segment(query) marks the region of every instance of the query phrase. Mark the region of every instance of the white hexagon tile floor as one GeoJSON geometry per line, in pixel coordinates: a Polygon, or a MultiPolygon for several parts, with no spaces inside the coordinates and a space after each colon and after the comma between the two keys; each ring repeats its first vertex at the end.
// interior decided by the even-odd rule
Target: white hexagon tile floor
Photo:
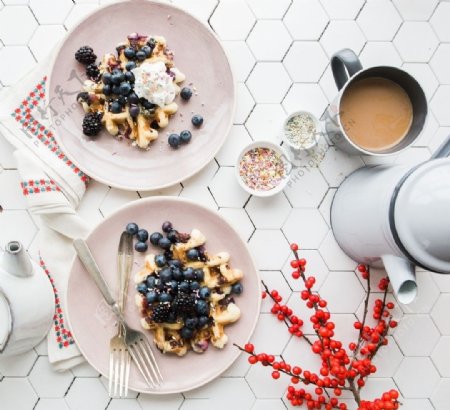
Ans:
{"type": "MultiPolygon", "coordinates": [[[[123,204],[140,197],[163,194],[193,198],[217,210],[235,226],[255,256],[263,279],[303,314],[305,309],[299,298],[300,285],[290,275],[288,241],[299,241],[311,272],[317,276],[317,290],[329,300],[329,308],[336,316],[339,337],[347,341],[354,337],[353,320],[362,313],[364,288],[354,272],[355,264],[339,248],[330,229],[329,211],[336,189],[348,174],[364,164],[374,164],[373,158],[351,158],[324,143],[325,149],[321,156],[299,159],[302,166],[283,193],[272,199],[249,197],[236,183],[233,169],[237,155],[245,144],[258,139],[279,140],[281,123],[288,112],[298,109],[310,110],[320,117],[336,93],[328,58],[341,47],[351,47],[359,54],[365,66],[387,64],[402,67],[416,77],[423,86],[430,104],[430,119],[424,134],[410,151],[385,162],[415,163],[428,157],[450,132],[450,2],[431,0],[171,0],[211,26],[228,52],[237,82],[237,106],[234,123],[225,145],[205,170],[184,183],[157,193],[127,193],[92,181],[80,210],[82,217],[94,224],[123,204]]],[[[272,381],[264,368],[251,368],[244,357],[240,358],[224,375],[208,385],[194,391],[167,397],[155,397],[134,394],[125,401],[109,399],[103,378],[86,363],[66,373],[54,372],[47,360],[45,342],[18,358],[0,360],[0,410],[88,410],[205,409],[274,410],[290,408],[283,396],[286,380],[272,381]]],[[[450,278],[418,271],[419,297],[412,305],[398,307],[394,313],[400,324],[383,353],[374,362],[380,370],[367,386],[368,397],[392,387],[399,388],[404,410],[448,410],[450,405],[450,278]]],[[[11,86],[47,54],[79,19],[109,0],[1,0],[0,7],[0,88],[11,86]]],[[[20,239],[35,258],[37,252],[35,238],[38,227],[27,211],[20,190],[11,147],[0,137],[0,246],[10,239],[20,239]]],[[[304,356],[303,364],[312,368],[320,365],[297,339],[291,339],[269,312],[268,306],[264,304],[253,339],[258,348],[289,359],[304,356]]],[[[311,324],[305,323],[305,333],[312,334],[311,324]]]]}

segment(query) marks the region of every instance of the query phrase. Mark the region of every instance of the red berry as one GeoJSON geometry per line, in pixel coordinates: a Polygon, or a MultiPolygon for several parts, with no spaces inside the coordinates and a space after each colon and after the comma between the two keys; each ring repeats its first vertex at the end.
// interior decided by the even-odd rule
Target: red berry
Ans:
{"type": "Polygon", "coordinates": [[[358,271],[362,273],[362,272],[366,272],[367,269],[365,265],[361,264],[359,264],[358,267],[358,271]]]}
{"type": "Polygon", "coordinates": [[[291,267],[295,269],[299,267],[300,265],[299,260],[295,260],[297,259],[293,260],[290,263],[291,267]]]}
{"type": "Polygon", "coordinates": [[[246,343],[248,344],[245,344],[244,348],[246,352],[251,353],[254,351],[254,345],[250,343],[246,343]]]}
{"type": "Polygon", "coordinates": [[[272,374],[272,378],[275,379],[279,379],[280,375],[280,372],[276,371],[273,371],[272,374]]]}
{"type": "Polygon", "coordinates": [[[257,357],[252,355],[253,356],[249,356],[248,358],[248,362],[253,365],[254,364],[256,364],[258,360],[257,361],[257,357]]]}
{"type": "Polygon", "coordinates": [[[396,399],[394,400],[398,399],[399,395],[398,391],[394,390],[391,390],[389,391],[389,395],[392,399],[396,399]]]}
{"type": "Polygon", "coordinates": [[[263,290],[261,297],[262,295],[262,299],[265,299],[267,297],[267,293],[264,291],[263,290]]]}
{"type": "Polygon", "coordinates": [[[393,328],[397,327],[398,323],[396,322],[398,321],[392,320],[389,322],[389,326],[392,328],[393,328]]]}
{"type": "Polygon", "coordinates": [[[297,270],[292,272],[292,277],[295,279],[299,279],[300,277],[300,272],[297,270]]]}
{"type": "Polygon", "coordinates": [[[292,243],[290,246],[291,250],[293,251],[297,251],[298,249],[298,245],[296,243],[292,243]]]}
{"type": "Polygon", "coordinates": [[[362,327],[362,323],[360,322],[355,322],[354,324],[354,328],[360,330],[362,327]]]}

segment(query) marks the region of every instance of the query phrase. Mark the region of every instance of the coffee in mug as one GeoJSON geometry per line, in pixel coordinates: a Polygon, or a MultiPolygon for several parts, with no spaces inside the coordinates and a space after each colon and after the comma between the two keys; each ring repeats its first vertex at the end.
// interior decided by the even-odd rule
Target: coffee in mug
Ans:
{"type": "Polygon", "coordinates": [[[355,81],[347,87],[342,97],[340,108],[341,123],[347,136],[356,144],[366,150],[374,152],[384,151],[397,145],[407,136],[413,121],[413,106],[407,93],[400,85],[390,79],[379,77],[370,77],[355,81]]]}
{"type": "Polygon", "coordinates": [[[324,128],[330,143],[352,155],[362,155],[385,156],[399,153],[414,143],[423,130],[428,111],[427,101],[423,89],[414,77],[400,68],[388,66],[378,66],[363,68],[356,54],[351,49],[343,49],[334,54],[331,59],[331,68],[339,92],[334,100],[330,104],[324,117],[324,128]]]}

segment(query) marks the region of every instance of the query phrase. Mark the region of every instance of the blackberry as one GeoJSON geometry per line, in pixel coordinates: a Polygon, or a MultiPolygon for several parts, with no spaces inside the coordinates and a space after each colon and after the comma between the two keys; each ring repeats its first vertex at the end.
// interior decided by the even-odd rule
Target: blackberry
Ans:
{"type": "Polygon", "coordinates": [[[91,63],[93,64],[89,64],[86,68],[86,75],[91,79],[95,81],[97,81],[100,77],[100,71],[98,67],[95,63],[91,63]]]}
{"type": "Polygon", "coordinates": [[[90,46],[84,46],[77,50],[75,54],[75,59],[79,62],[85,65],[87,65],[91,64],[95,62],[97,57],[90,46]]]}
{"type": "Polygon", "coordinates": [[[82,129],[83,127],[83,133],[88,136],[95,136],[101,131],[102,125],[101,121],[102,117],[102,114],[97,112],[90,112],[85,115],[85,116],[83,120],[82,129]]]}
{"type": "Polygon", "coordinates": [[[170,314],[170,308],[169,304],[165,303],[160,303],[153,309],[151,319],[156,323],[162,323],[168,321],[170,314]]]}
{"type": "Polygon", "coordinates": [[[193,313],[193,312],[195,308],[195,298],[192,296],[187,294],[179,293],[174,299],[172,303],[172,307],[175,312],[180,315],[185,315],[193,313]]]}

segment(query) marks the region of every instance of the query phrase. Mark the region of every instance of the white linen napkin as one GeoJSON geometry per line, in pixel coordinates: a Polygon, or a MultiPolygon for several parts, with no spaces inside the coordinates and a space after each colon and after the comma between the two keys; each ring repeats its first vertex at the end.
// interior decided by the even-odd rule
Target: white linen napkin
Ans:
{"type": "Polygon", "coordinates": [[[50,121],[49,111],[51,106],[47,99],[47,75],[48,65],[41,64],[16,85],[0,92],[0,134],[4,137],[16,148],[15,155],[20,176],[23,193],[27,200],[29,210],[40,222],[39,239],[40,263],[52,283],[55,296],[55,312],[53,325],[47,337],[49,360],[57,370],[66,370],[80,363],[84,360],[74,341],[67,322],[65,302],[67,283],[71,261],[75,254],[71,239],[78,237],[86,237],[88,228],[82,219],[76,214],[76,209],[84,194],[88,179],[60,150],[54,138],[54,129],[50,121]]]}

